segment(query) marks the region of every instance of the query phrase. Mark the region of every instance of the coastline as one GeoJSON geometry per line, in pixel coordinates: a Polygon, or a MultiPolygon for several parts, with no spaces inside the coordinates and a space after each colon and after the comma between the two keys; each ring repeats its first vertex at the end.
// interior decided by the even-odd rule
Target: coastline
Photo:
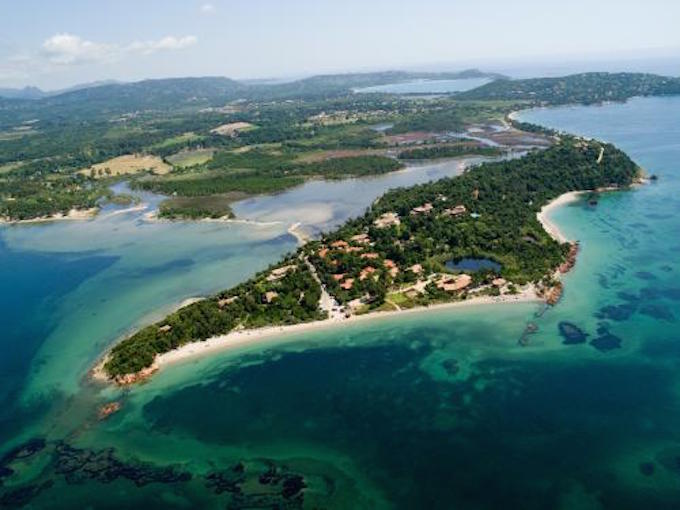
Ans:
{"type": "Polygon", "coordinates": [[[0,224],[13,225],[40,223],[69,220],[89,220],[94,218],[99,211],[98,207],[87,209],[71,209],[67,214],[57,213],[53,215],[19,220],[12,220],[4,217],[0,217],[0,224]]]}
{"type": "MultiPolygon", "coordinates": [[[[285,337],[292,334],[298,334],[384,318],[394,317],[398,314],[425,313],[438,310],[476,306],[535,302],[543,304],[547,300],[539,296],[534,284],[528,284],[518,294],[497,296],[476,296],[465,300],[392,311],[372,312],[362,315],[354,315],[347,318],[330,318],[322,320],[286,326],[270,326],[256,329],[233,331],[227,334],[216,336],[200,342],[192,342],[157,356],[152,365],[122,381],[112,381],[105,372],[103,367],[108,359],[108,352],[100,359],[90,372],[91,379],[101,383],[116,383],[122,386],[133,384],[146,380],[162,368],[179,362],[208,354],[246,346],[276,336],[285,337]]],[[[572,242],[549,217],[551,211],[576,201],[588,190],[565,192],[541,208],[537,215],[538,220],[549,235],[560,243],[568,243],[572,242]]],[[[309,240],[298,230],[301,224],[292,224],[287,231],[296,238],[300,244],[304,244],[309,240]]],[[[605,188],[596,190],[597,192],[620,191],[620,188],[605,188]]],[[[240,220],[249,223],[254,223],[247,220],[240,220]]]]}
{"type": "Polygon", "coordinates": [[[313,238],[308,233],[301,229],[302,225],[301,221],[293,224],[288,228],[287,232],[291,235],[295,237],[297,241],[299,246],[303,246],[313,238]]]}
{"type": "MultiPolygon", "coordinates": [[[[478,296],[464,300],[394,311],[373,312],[361,315],[355,315],[348,318],[332,318],[310,322],[284,326],[270,326],[262,328],[236,331],[210,338],[204,341],[192,342],[157,356],[152,365],[137,374],[130,382],[122,385],[143,381],[164,367],[186,360],[203,356],[211,353],[227,351],[231,349],[247,346],[272,337],[284,338],[293,334],[299,334],[336,328],[341,326],[392,318],[409,314],[419,314],[437,311],[487,305],[527,303],[541,303],[545,301],[537,295],[534,285],[529,284],[518,294],[508,294],[500,296],[478,296]]],[[[92,380],[103,383],[112,383],[103,368],[109,355],[99,360],[90,373],[92,380]]]]}
{"type": "Polygon", "coordinates": [[[582,194],[587,193],[586,191],[572,191],[561,195],[541,208],[540,212],[537,213],[537,218],[547,233],[555,240],[560,243],[565,243],[572,242],[559,228],[557,224],[549,218],[550,213],[556,209],[577,201],[582,194]]]}
{"type": "MultiPolygon", "coordinates": [[[[159,310],[155,310],[151,313],[144,316],[139,322],[141,324],[147,324],[155,322],[157,316],[164,316],[172,313],[184,307],[205,299],[205,297],[196,296],[183,299],[183,300],[170,305],[166,308],[159,310]]],[[[112,348],[107,348],[107,350],[98,357],[92,369],[88,372],[88,376],[93,380],[104,383],[110,383],[111,381],[104,370],[104,365],[107,361],[112,348]]],[[[114,341],[111,346],[116,345],[130,333],[126,333],[114,341]]]]}
{"type": "Polygon", "coordinates": [[[265,222],[261,221],[225,216],[217,218],[198,218],[194,219],[190,218],[163,218],[158,215],[160,209],[155,209],[143,215],[143,221],[149,222],[166,223],[179,223],[183,222],[192,223],[209,223],[232,224],[244,224],[262,227],[272,226],[282,224],[282,221],[269,221],[265,222]]]}

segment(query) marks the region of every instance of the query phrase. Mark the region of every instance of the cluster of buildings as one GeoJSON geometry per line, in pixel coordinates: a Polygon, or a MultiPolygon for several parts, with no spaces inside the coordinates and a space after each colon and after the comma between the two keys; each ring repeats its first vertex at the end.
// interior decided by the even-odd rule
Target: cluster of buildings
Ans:
{"type": "MultiPolygon", "coordinates": [[[[388,212],[383,214],[373,222],[377,228],[381,229],[400,225],[401,221],[398,214],[394,212],[388,212]]],[[[442,211],[441,215],[445,217],[458,217],[467,213],[467,209],[464,205],[460,204],[453,207],[445,209],[442,211]]],[[[430,214],[434,209],[433,203],[428,202],[414,208],[409,212],[413,216],[430,214]]]]}
{"type": "MultiPolygon", "coordinates": [[[[363,281],[369,278],[378,278],[377,272],[380,265],[379,260],[381,257],[379,253],[366,250],[372,245],[369,234],[363,233],[352,236],[349,241],[341,240],[337,240],[331,243],[327,246],[322,246],[317,253],[320,258],[324,259],[330,256],[334,253],[355,253],[359,255],[360,259],[366,261],[366,265],[359,271],[358,280],[363,281]],[[372,265],[371,261],[376,261],[372,265]]],[[[342,289],[347,290],[351,290],[355,284],[356,278],[352,277],[347,277],[347,273],[337,273],[332,276],[342,289]]],[[[396,263],[390,259],[384,259],[381,264],[393,279],[399,274],[400,269],[396,263]]],[[[398,220],[398,216],[394,215],[388,221],[398,220]]],[[[338,262],[331,261],[331,265],[338,262]]]]}

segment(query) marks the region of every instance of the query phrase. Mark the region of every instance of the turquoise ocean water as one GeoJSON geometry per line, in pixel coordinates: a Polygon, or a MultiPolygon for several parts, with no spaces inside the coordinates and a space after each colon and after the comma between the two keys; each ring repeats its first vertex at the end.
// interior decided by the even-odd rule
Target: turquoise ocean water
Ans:
{"type": "MultiPolygon", "coordinates": [[[[236,282],[295,246],[282,223],[270,223],[254,229],[238,225],[149,223],[121,214],[89,222],[2,229],[0,250],[4,329],[2,343],[3,410],[0,433],[8,448],[34,438],[22,451],[9,451],[0,467],[0,504],[50,508],[606,508],[675,508],[680,498],[680,337],[678,330],[680,291],[680,98],[650,98],[614,105],[537,110],[523,113],[521,119],[612,141],[660,180],[629,192],[602,194],[594,206],[582,201],[555,211],[553,217],[567,235],[582,242],[576,269],[567,275],[564,301],[545,313],[535,304],[480,306],[461,310],[428,312],[284,338],[203,359],[190,360],[163,371],[147,384],[124,391],[97,388],[83,381],[83,374],[106,344],[179,300],[236,282]],[[110,400],[120,400],[123,408],[104,422],[96,420],[97,405],[110,400]],[[539,326],[526,345],[518,342],[529,321],[539,326]]],[[[269,201],[260,209],[245,203],[242,210],[257,220],[276,219],[269,201]]]]}

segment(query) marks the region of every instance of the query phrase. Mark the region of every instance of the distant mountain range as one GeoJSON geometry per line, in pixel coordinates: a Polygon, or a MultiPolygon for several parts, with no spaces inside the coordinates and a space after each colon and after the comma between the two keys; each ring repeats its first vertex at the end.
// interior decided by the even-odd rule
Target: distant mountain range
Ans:
{"type": "Polygon", "coordinates": [[[487,73],[474,69],[457,72],[434,73],[395,71],[333,75],[320,75],[288,82],[252,82],[238,81],[223,77],[201,77],[154,79],[130,83],[110,82],[99,82],[81,85],[64,90],[47,92],[31,87],[18,90],[0,91],[0,128],[10,126],[36,119],[60,122],[67,118],[70,122],[79,122],[108,119],[118,115],[144,111],[175,111],[221,107],[234,100],[277,101],[304,99],[309,101],[329,99],[351,94],[353,89],[423,79],[455,79],[478,78],[500,79],[504,77],[495,73],[487,73]]]}
{"type": "Polygon", "coordinates": [[[69,92],[118,83],[121,83],[114,80],[105,80],[101,81],[98,81],[76,85],[71,87],[50,91],[44,91],[38,87],[30,86],[22,88],[0,88],[0,97],[11,99],[22,99],[35,100],[47,97],[55,96],[69,92]]]}
{"type": "Polygon", "coordinates": [[[81,84],[61,90],[47,91],[31,86],[19,89],[7,88],[0,88],[0,98],[13,99],[36,100],[61,96],[75,92],[82,92],[85,98],[94,98],[100,95],[115,93],[120,93],[126,96],[137,93],[148,93],[165,86],[177,93],[186,92],[206,97],[236,93],[244,94],[248,96],[266,96],[277,97],[315,94],[321,92],[331,95],[357,88],[420,79],[453,79],[482,78],[499,79],[505,76],[495,73],[487,73],[474,69],[457,72],[439,72],[435,73],[419,72],[393,71],[312,76],[307,78],[294,80],[251,80],[237,81],[222,77],[178,78],[145,80],[139,82],[127,83],[110,80],[81,84]]]}

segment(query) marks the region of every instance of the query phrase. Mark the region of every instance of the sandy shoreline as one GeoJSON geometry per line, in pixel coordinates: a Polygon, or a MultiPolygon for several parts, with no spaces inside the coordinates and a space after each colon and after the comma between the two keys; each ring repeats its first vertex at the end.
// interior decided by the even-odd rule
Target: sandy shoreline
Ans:
{"type": "Polygon", "coordinates": [[[268,227],[282,224],[282,221],[261,221],[225,216],[217,218],[199,218],[195,219],[187,218],[179,218],[175,219],[171,218],[164,218],[159,216],[160,209],[155,209],[143,215],[143,220],[148,222],[167,223],[208,223],[231,224],[245,224],[260,227],[268,227]]]}
{"type": "Polygon", "coordinates": [[[277,336],[284,337],[290,335],[335,328],[340,326],[372,321],[379,319],[385,319],[412,314],[419,314],[448,309],[454,309],[495,304],[537,303],[544,302],[536,294],[531,285],[527,290],[515,295],[473,297],[466,300],[388,312],[374,312],[362,315],[352,316],[346,319],[330,319],[288,326],[278,326],[233,332],[225,335],[213,337],[203,342],[194,342],[158,356],[154,364],[157,369],[188,359],[247,345],[257,341],[277,336]]]}
{"type": "Polygon", "coordinates": [[[311,240],[311,236],[301,228],[303,223],[297,222],[289,227],[287,231],[289,234],[295,237],[297,241],[299,246],[303,246],[311,240]]]}
{"type": "Polygon", "coordinates": [[[537,213],[537,219],[552,238],[561,243],[572,242],[561,231],[554,221],[552,221],[549,216],[552,211],[563,206],[577,201],[582,194],[587,193],[584,191],[573,191],[561,195],[543,207],[539,213],[537,213]]]}
{"type": "MultiPolygon", "coordinates": [[[[516,295],[472,297],[466,300],[388,312],[374,312],[363,315],[354,316],[344,319],[330,319],[287,326],[275,326],[249,330],[242,330],[214,337],[201,342],[192,342],[179,348],[157,356],[153,365],[144,373],[151,375],[162,368],[182,361],[253,344],[259,341],[276,337],[285,338],[293,334],[299,334],[336,328],[345,325],[367,322],[380,319],[385,319],[412,314],[419,314],[448,309],[454,309],[496,304],[537,303],[544,302],[537,296],[533,286],[529,285],[516,295]]],[[[102,368],[107,358],[103,358],[91,372],[92,379],[102,382],[107,382],[108,378],[102,368]]]]}
{"type": "MultiPolygon", "coordinates": [[[[198,296],[188,298],[169,306],[167,309],[157,310],[143,318],[139,323],[143,325],[135,331],[146,325],[154,323],[164,317],[171,314],[184,307],[207,298],[198,296]]],[[[93,380],[106,383],[110,382],[109,378],[104,370],[104,365],[108,360],[111,349],[132,333],[130,332],[116,340],[98,359],[94,367],[90,370],[89,375],[93,380]]]]}

